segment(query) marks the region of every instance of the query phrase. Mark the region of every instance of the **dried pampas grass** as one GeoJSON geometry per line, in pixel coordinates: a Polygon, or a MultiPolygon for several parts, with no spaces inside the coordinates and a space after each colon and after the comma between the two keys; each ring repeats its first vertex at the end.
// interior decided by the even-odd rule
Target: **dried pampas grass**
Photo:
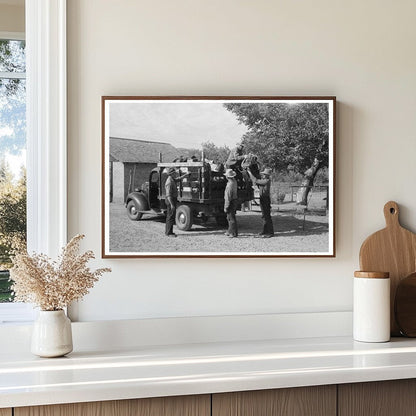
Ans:
{"type": "Polygon", "coordinates": [[[88,260],[95,258],[93,252],[89,251],[78,255],[80,242],[85,235],[76,235],[63,249],[58,261],[54,261],[44,254],[35,254],[29,255],[26,250],[17,252],[12,260],[13,266],[10,272],[10,278],[13,282],[12,288],[15,294],[14,301],[32,303],[36,305],[42,310],[52,311],[61,309],[69,305],[72,301],[80,299],[86,295],[103,273],[110,272],[111,268],[103,268],[92,271],[87,267],[88,260]]]}

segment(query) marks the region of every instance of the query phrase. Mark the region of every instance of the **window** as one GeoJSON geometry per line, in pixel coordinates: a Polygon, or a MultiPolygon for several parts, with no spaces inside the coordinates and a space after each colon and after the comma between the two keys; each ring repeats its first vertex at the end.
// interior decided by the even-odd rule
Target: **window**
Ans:
{"type": "Polygon", "coordinates": [[[9,280],[10,254],[12,246],[18,243],[26,245],[26,48],[23,34],[0,34],[0,323],[7,322],[26,321],[31,319],[33,315],[31,306],[22,304],[9,304],[12,300],[11,284],[9,280]]]}
{"type": "Polygon", "coordinates": [[[26,70],[25,41],[18,39],[4,39],[0,38],[0,303],[9,302],[13,299],[10,290],[9,274],[7,270],[11,265],[10,255],[13,245],[20,244],[26,244],[26,70]]]}

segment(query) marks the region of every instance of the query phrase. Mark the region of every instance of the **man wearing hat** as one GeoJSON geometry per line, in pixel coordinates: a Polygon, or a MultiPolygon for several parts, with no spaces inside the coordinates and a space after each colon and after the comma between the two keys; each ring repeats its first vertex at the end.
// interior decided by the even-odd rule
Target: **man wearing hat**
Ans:
{"type": "Polygon", "coordinates": [[[227,183],[225,190],[224,198],[225,202],[224,207],[224,212],[227,214],[228,228],[227,232],[225,233],[228,237],[233,238],[238,236],[238,230],[236,218],[236,213],[238,205],[237,182],[235,178],[236,172],[231,169],[227,169],[225,173],[228,182],[227,183]]]}
{"type": "Polygon", "coordinates": [[[167,209],[166,218],[165,232],[166,236],[172,237],[176,237],[176,235],[173,231],[173,226],[175,222],[176,208],[178,192],[176,183],[180,181],[185,177],[190,175],[190,172],[176,178],[176,171],[174,167],[169,167],[167,171],[168,177],[165,183],[165,189],[166,193],[165,197],[165,201],[167,209]]]}
{"type": "Polygon", "coordinates": [[[247,157],[243,154],[244,146],[242,143],[239,143],[230,153],[226,162],[226,168],[237,170],[241,169],[241,164],[243,160],[247,157]]]}
{"type": "Polygon", "coordinates": [[[263,227],[262,232],[258,235],[264,238],[268,238],[273,237],[274,233],[273,223],[271,217],[271,202],[270,195],[271,179],[272,169],[266,167],[261,173],[261,179],[258,179],[248,170],[250,176],[253,183],[257,185],[259,189],[260,199],[260,204],[262,215],[263,223],[263,227]]]}

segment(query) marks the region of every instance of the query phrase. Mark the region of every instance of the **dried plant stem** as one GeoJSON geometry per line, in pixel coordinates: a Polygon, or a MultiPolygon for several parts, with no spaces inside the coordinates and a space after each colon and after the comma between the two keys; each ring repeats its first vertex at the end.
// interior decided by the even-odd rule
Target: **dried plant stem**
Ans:
{"type": "Polygon", "coordinates": [[[80,242],[85,235],[76,235],[63,249],[58,261],[54,261],[44,254],[35,254],[29,255],[26,250],[18,252],[12,260],[14,265],[10,271],[10,277],[13,282],[12,288],[15,294],[14,301],[33,303],[43,310],[58,310],[67,306],[73,301],[80,299],[87,294],[102,274],[112,270],[108,268],[101,268],[94,271],[90,270],[87,265],[88,261],[94,258],[93,251],[88,251],[82,254],[78,254],[80,242]]]}

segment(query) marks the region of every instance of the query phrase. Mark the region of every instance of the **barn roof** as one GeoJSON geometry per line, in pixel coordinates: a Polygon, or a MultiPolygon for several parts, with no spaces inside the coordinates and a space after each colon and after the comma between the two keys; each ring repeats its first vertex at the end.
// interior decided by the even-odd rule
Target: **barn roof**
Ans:
{"type": "Polygon", "coordinates": [[[122,138],[110,137],[110,161],[114,161],[136,163],[155,163],[159,162],[159,153],[162,153],[163,161],[170,162],[181,155],[175,147],[170,144],[166,143],[151,141],[122,138]]]}

